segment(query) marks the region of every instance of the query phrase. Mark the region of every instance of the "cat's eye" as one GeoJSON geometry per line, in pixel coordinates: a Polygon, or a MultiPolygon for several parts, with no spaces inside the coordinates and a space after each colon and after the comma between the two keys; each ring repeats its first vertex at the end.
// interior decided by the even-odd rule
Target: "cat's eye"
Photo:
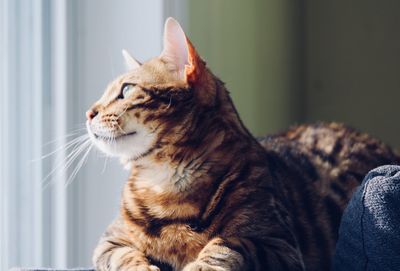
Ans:
{"type": "Polygon", "coordinates": [[[123,99],[130,95],[133,91],[135,86],[136,86],[135,84],[127,83],[126,83],[122,85],[120,95],[119,94],[118,99],[123,99]]]}

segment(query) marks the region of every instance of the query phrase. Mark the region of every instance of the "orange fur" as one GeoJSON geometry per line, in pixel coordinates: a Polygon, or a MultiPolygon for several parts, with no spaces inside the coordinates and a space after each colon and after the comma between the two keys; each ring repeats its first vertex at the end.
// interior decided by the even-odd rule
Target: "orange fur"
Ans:
{"type": "MultiPolygon", "coordinates": [[[[89,111],[88,130],[96,144],[106,152],[120,157],[132,171],[123,191],[120,215],[110,226],[100,241],[93,258],[96,270],[182,270],[186,271],[213,270],[329,270],[329,264],[335,243],[341,214],[353,191],[368,170],[383,163],[392,163],[400,160],[388,147],[374,139],[337,124],[308,125],[296,127],[284,133],[257,141],[243,125],[223,83],[210,72],[186,37],[189,61],[182,77],[182,68],[168,62],[176,52],[170,53],[168,58],[157,57],[121,76],[111,83],[103,96],[89,111]],[[129,93],[125,96],[120,92],[130,83],[129,93]]],[[[179,39],[179,32],[171,28],[175,36],[179,39]]]]}

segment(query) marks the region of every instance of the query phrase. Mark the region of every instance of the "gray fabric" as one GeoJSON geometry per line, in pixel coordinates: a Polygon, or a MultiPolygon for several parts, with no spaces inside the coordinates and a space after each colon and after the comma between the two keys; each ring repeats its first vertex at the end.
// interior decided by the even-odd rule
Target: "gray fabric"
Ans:
{"type": "Polygon", "coordinates": [[[336,248],[336,252],[333,261],[333,271],[359,271],[363,270],[374,271],[400,270],[400,166],[382,166],[371,171],[365,178],[362,184],[355,193],[344,213],[339,232],[339,239],[336,248]]]}

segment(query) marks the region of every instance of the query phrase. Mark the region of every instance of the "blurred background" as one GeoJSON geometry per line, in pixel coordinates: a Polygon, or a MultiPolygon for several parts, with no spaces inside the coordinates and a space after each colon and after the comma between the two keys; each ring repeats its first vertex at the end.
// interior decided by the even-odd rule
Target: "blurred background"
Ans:
{"type": "Polygon", "coordinates": [[[398,102],[400,98],[400,0],[377,1],[371,0],[338,1],[242,0],[204,0],[200,1],[166,0],[0,0],[0,269],[5,270],[12,266],[48,266],[61,268],[91,265],[91,254],[101,234],[117,213],[121,188],[128,174],[115,160],[106,158],[99,152],[91,151],[87,162],[70,185],[64,186],[78,161],[73,163],[69,169],[63,169],[69,152],[62,146],[84,132],[84,112],[102,93],[108,82],[124,71],[121,49],[125,48],[141,61],[154,57],[161,52],[162,31],[165,18],[172,16],[178,19],[199,52],[211,68],[226,84],[243,120],[253,133],[258,136],[279,131],[297,123],[321,121],[339,121],[369,133],[396,147],[400,147],[400,132],[398,102]],[[55,150],[59,150],[49,157],[39,158],[55,150]]]}

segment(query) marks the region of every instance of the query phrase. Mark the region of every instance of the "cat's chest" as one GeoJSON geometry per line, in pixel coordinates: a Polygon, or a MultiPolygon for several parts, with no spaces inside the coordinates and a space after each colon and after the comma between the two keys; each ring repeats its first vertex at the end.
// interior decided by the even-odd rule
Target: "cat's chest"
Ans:
{"type": "Polygon", "coordinates": [[[194,225],[178,224],[172,224],[163,227],[156,236],[147,236],[146,241],[146,254],[158,261],[164,262],[169,264],[178,270],[182,269],[184,265],[194,260],[202,248],[206,245],[209,240],[209,234],[206,232],[201,232],[196,229],[194,225]]]}

